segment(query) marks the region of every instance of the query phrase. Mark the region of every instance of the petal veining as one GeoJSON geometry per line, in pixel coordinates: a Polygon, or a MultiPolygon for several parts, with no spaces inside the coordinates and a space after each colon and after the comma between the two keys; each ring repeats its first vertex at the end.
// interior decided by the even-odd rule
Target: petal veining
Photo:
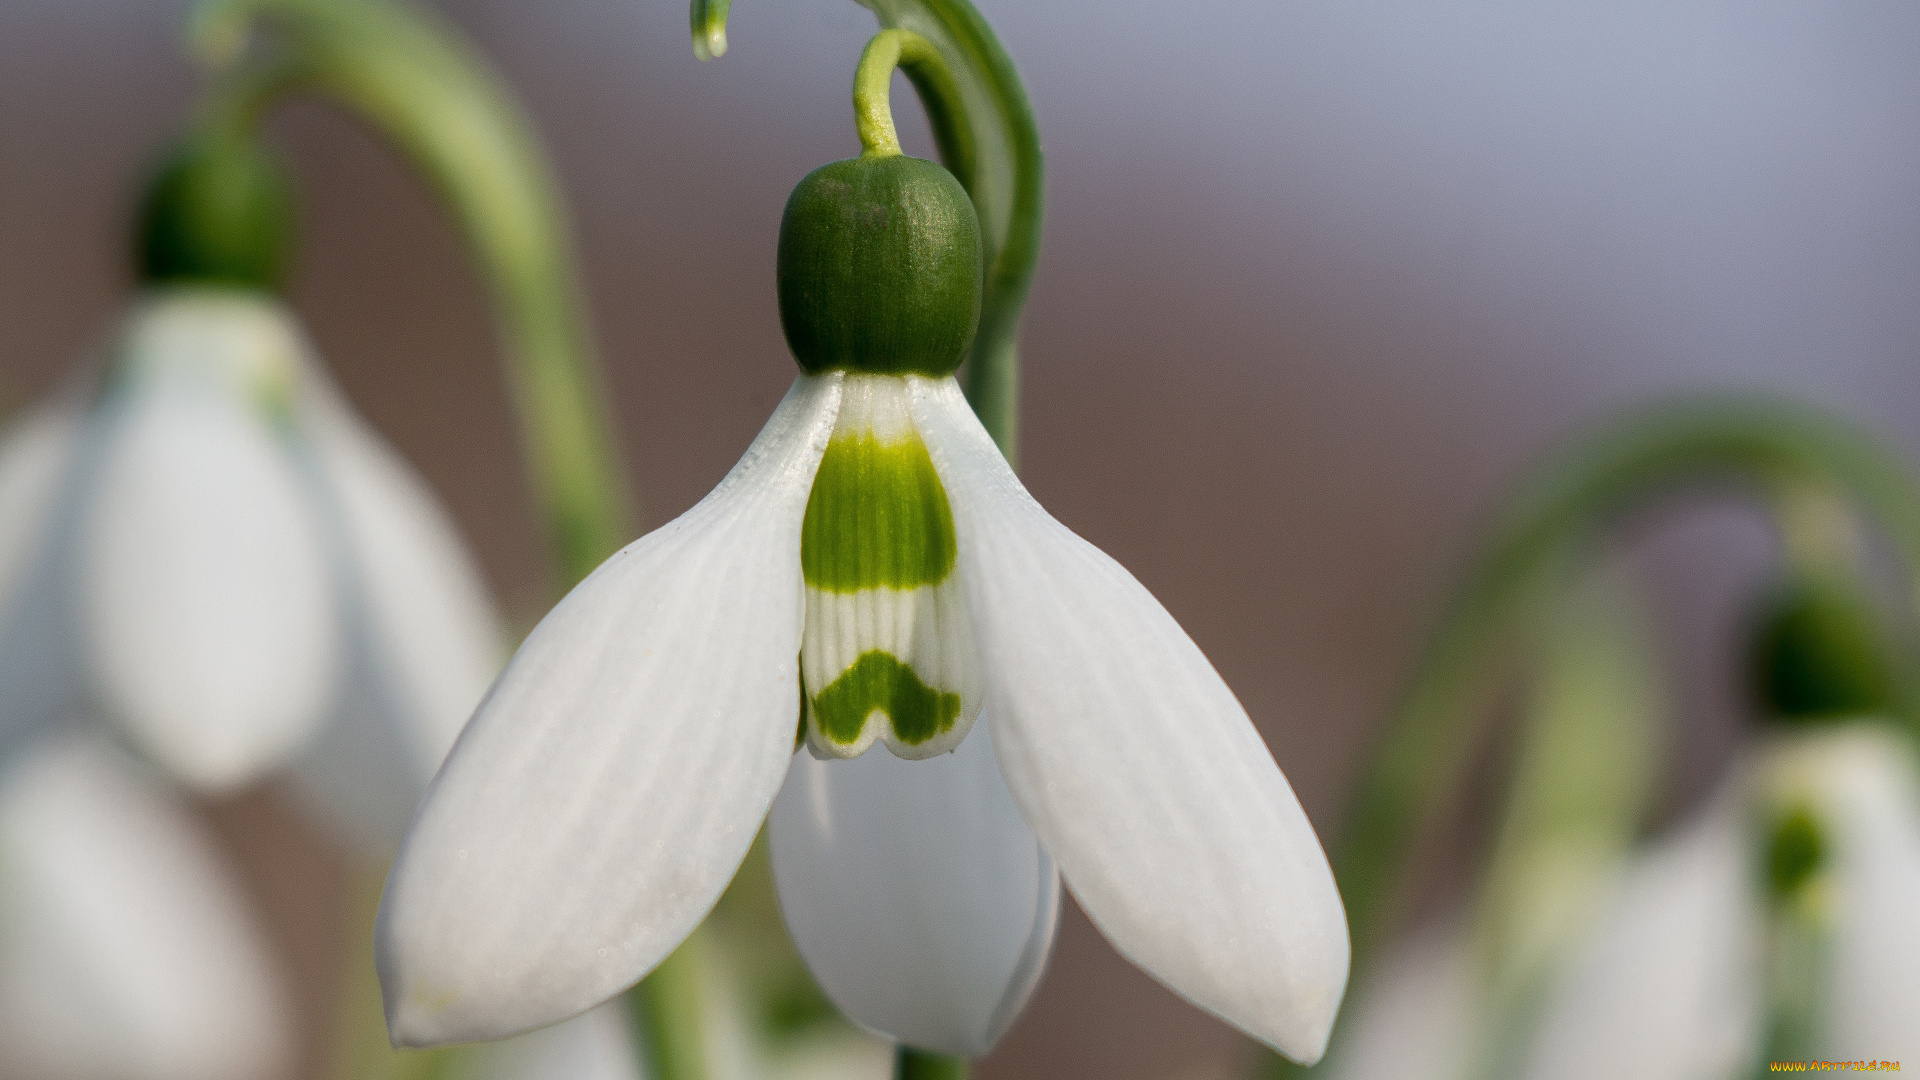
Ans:
{"type": "Polygon", "coordinates": [[[1058,914],[1058,874],[1019,813],[998,770],[986,720],[950,755],[918,762],[876,753],[845,761],[798,755],[770,817],[773,866],[782,910],[797,946],[826,993],[846,1015],[868,1028],[920,1049],[970,1057],[986,1054],[1019,1014],[1044,968],[1058,914]]]}
{"type": "Polygon", "coordinates": [[[1350,956],[1344,914],[1324,853],[1299,803],[1241,706],[1193,642],[1158,602],[1122,567],[1053,519],[1028,496],[969,409],[954,380],[914,378],[913,416],[951,498],[959,543],[958,569],[974,622],[998,758],[1015,801],[1092,919],[1121,952],[1187,999],[1300,1061],[1319,1059],[1344,989],[1350,956]]]}
{"type": "Polygon", "coordinates": [[[448,515],[422,479],[316,373],[310,393],[303,395],[301,418],[318,462],[324,504],[332,510],[346,626],[345,678],[332,714],[294,764],[298,787],[352,838],[371,851],[389,852],[398,845],[420,796],[501,666],[504,635],[476,565],[448,515]]]}
{"type": "Polygon", "coordinates": [[[46,742],[15,758],[0,781],[0,1072],[11,1080],[87,1080],[136,1077],[142,1080],[246,1080],[278,1074],[291,1063],[293,1047],[284,1003],[264,947],[253,931],[245,902],[190,816],[111,748],[88,738],[46,742]]]}
{"type": "Polygon", "coordinates": [[[780,785],[791,757],[799,704],[798,663],[802,616],[799,534],[805,499],[839,405],[839,376],[801,377],[736,468],[702,503],[614,555],[568,595],[533,631],[484,699],[424,798],[388,881],[377,934],[377,954],[391,1032],[400,1046],[499,1038],[573,1016],[625,989],[653,968],[705,916],[738,867],[780,785]]]}
{"type": "Polygon", "coordinates": [[[981,705],[978,663],[963,593],[954,575],[956,538],[948,498],[909,413],[909,389],[905,378],[848,374],[840,412],[808,498],[802,532],[801,556],[807,599],[802,659],[809,744],[818,755],[842,758],[859,757],[879,738],[900,758],[923,759],[951,751],[963,739],[981,705]]]}
{"type": "Polygon", "coordinates": [[[139,747],[195,787],[220,791],[248,782],[289,755],[317,724],[330,701],[338,649],[334,591],[320,523],[296,461],[276,373],[297,338],[289,327],[277,338],[261,329],[263,305],[198,304],[152,305],[134,318],[119,372],[93,419],[98,428],[98,471],[81,524],[82,604],[97,694],[139,747]]]}

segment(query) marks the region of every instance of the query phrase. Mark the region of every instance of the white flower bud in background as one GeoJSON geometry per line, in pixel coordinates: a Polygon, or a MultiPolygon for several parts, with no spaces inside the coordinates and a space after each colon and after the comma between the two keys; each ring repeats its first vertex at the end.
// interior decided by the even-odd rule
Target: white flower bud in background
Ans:
{"type": "Polygon", "coordinates": [[[287,1070],[295,1052],[283,991],[242,895],[190,814],[118,752],[97,739],[82,736],[47,740],[15,756],[0,774],[0,1075],[12,1080],[258,1080],[287,1070]]]}
{"type": "Polygon", "coordinates": [[[191,788],[229,792],[288,764],[334,823],[371,851],[394,847],[420,793],[496,669],[501,651],[499,624],[470,557],[427,487],[351,410],[319,369],[289,312],[263,292],[219,288],[155,289],[128,319],[93,407],[63,399],[13,424],[0,451],[0,594],[0,704],[12,730],[57,726],[81,715],[105,719],[135,749],[191,788]]]}

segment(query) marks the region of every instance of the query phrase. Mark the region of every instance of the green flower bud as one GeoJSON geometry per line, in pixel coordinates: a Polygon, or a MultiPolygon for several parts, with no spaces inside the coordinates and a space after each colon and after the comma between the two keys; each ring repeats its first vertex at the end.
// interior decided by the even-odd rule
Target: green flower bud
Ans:
{"type": "Polygon", "coordinates": [[[218,284],[273,290],[281,283],[292,230],[291,198],[282,171],[270,155],[254,144],[238,137],[202,135],[185,140],[166,156],[144,196],[137,227],[136,256],[141,279],[147,283],[218,284]]]}
{"type": "Polygon", "coordinates": [[[777,275],[780,313],[786,338],[801,368],[808,373],[838,370],[879,374],[945,376],[958,367],[975,335],[982,303],[982,247],[976,211],[961,184],[937,163],[896,154],[868,155],[827,165],[804,177],[787,202],[778,242],[777,275]]]}
{"type": "Polygon", "coordinates": [[[1898,690],[1893,657],[1881,619],[1870,598],[1855,584],[1839,577],[1801,575],[1786,582],[1762,607],[1750,660],[1757,703],[1765,717],[1792,722],[1815,722],[1868,715],[1891,715],[1898,705],[1898,690]]]}

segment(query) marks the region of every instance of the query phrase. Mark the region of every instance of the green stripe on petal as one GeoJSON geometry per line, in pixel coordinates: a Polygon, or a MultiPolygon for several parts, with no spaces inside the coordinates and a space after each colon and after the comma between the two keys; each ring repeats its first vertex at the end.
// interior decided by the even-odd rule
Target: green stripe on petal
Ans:
{"type": "Polygon", "coordinates": [[[873,650],[862,654],[855,663],[812,699],[812,718],[818,730],[834,743],[847,746],[858,741],[869,717],[877,710],[887,715],[897,739],[914,747],[951,730],[962,708],[962,699],[959,693],[939,691],[925,684],[913,669],[885,651],[873,650]]]}
{"type": "Polygon", "coordinates": [[[814,482],[803,520],[801,558],[805,583],[821,590],[845,593],[880,587],[906,589],[939,583],[951,573],[958,549],[949,501],[923,441],[910,427],[898,438],[884,442],[869,430],[836,434],[829,442],[814,482]]]}

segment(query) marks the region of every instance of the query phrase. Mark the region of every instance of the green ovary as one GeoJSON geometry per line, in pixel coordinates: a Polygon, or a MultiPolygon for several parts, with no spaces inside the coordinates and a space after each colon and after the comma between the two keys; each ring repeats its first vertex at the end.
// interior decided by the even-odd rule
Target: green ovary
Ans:
{"type": "Polygon", "coordinates": [[[909,589],[941,582],[951,572],[957,555],[956,537],[948,499],[923,441],[915,434],[884,443],[869,431],[835,435],[829,442],[813,484],[803,520],[801,560],[805,583],[818,589],[845,594],[869,588],[909,589]]]}
{"type": "Polygon", "coordinates": [[[883,650],[872,650],[861,655],[856,662],[811,700],[812,717],[818,729],[832,742],[846,746],[858,740],[868,718],[876,709],[886,714],[899,741],[916,746],[951,730],[962,708],[961,695],[928,687],[911,668],[883,650]]]}

